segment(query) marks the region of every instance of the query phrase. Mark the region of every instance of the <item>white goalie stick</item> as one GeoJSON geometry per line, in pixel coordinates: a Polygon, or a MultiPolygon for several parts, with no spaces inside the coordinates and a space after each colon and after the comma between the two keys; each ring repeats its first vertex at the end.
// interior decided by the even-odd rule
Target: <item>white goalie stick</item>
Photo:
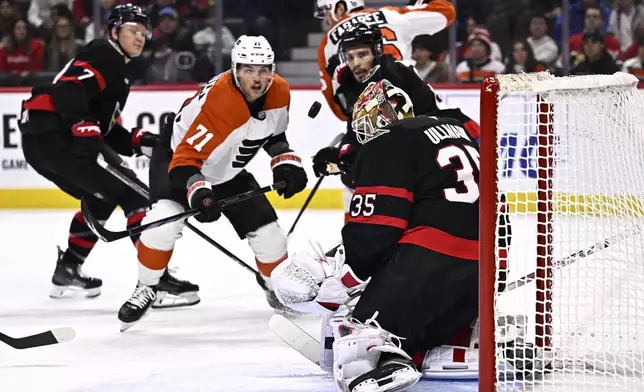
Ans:
{"type": "Polygon", "coordinates": [[[282,315],[278,314],[274,314],[269,321],[269,327],[274,334],[291,347],[313,363],[319,366],[320,352],[320,342],[309,334],[296,324],[282,315]]]}
{"type": "MultiPolygon", "coordinates": [[[[609,247],[628,238],[636,235],[642,233],[642,226],[637,223],[631,228],[625,232],[620,233],[597,242],[585,249],[580,250],[568,256],[553,263],[552,268],[555,270],[565,267],[593,254],[609,247]]],[[[536,272],[533,272],[521,278],[507,284],[503,293],[505,293],[525,285],[536,279],[536,272]]]]}

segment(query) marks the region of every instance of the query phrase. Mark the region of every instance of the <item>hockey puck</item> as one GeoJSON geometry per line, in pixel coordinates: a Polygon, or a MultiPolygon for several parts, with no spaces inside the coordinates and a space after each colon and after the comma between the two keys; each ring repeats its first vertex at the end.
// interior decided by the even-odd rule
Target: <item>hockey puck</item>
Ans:
{"type": "Polygon", "coordinates": [[[311,106],[308,112],[308,116],[311,118],[315,118],[318,114],[321,108],[321,106],[320,102],[316,101],[311,105],[311,106]]]}

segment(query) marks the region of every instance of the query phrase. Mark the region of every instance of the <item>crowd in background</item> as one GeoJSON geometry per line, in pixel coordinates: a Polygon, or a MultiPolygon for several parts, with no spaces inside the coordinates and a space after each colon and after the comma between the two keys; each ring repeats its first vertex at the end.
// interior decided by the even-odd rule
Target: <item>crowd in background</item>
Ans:
{"type": "MultiPolygon", "coordinates": [[[[459,0],[457,4],[457,20],[458,40],[456,51],[455,75],[458,82],[475,83],[492,74],[529,72],[549,69],[556,74],[564,74],[568,68],[571,74],[605,74],[623,70],[644,79],[644,5],[638,0],[570,0],[568,36],[563,37],[561,0],[459,0]],[[569,56],[561,53],[567,45],[569,56]]],[[[320,30],[320,23],[312,17],[313,0],[237,0],[223,2],[224,24],[222,31],[221,53],[215,53],[215,0],[100,0],[101,35],[106,33],[105,25],[111,10],[117,3],[130,2],[144,7],[151,17],[153,32],[142,57],[136,60],[137,84],[205,82],[215,74],[214,60],[219,55],[227,67],[231,48],[240,34],[260,34],[266,36],[274,46],[278,60],[289,60],[291,47],[306,46],[306,33],[320,30]]],[[[95,38],[93,0],[0,0],[0,86],[23,86],[51,80],[77,52],[85,44],[95,38]]],[[[436,83],[449,81],[448,33],[444,31],[434,36],[418,36],[413,43],[413,55],[418,73],[428,82],[436,83]]]]}
{"type": "MultiPolygon", "coordinates": [[[[536,0],[485,0],[477,3],[459,0],[458,4],[466,3],[459,10],[461,17],[461,39],[457,45],[456,80],[463,83],[479,83],[485,78],[494,74],[530,72],[549,70],[558,75],[610,74],[622,70],[644,79],[644,7],[639,0],[615,0],[611,3],[599,0],[571,0],[568,10],[569,20],[569,34],[564,37],[562,31],[563,12],[560,1],[536,0]],[[568,55],[564,57],[564,49],[568,55]]],[[[436,42],[437,37],[420,36],[414,40],[414,59],[419,63],[416,67],[428,74],[424,78],[429,82],[447,82],[446,70],[449,66],[445,47],[436,42]]]]}

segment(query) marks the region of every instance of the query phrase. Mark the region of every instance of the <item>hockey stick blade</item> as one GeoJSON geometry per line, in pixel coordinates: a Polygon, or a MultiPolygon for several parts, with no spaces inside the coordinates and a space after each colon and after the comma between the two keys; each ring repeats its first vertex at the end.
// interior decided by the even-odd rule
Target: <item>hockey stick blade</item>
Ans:
{"type": "Polygon", "coordinates": [[[1,333],[0,334],[0,340],[15,349],[25,349],[61,343],[72,340],[75,336],[75,330],[69,327],[61,327],[41,333],[21,338],[13,338],[1,333]]]}
{"type": "MultiPolygon", "coordinates": [[[[580,250],[555,262],[552,267],[556,270],[572,264],[577,261],[609,247],[625,239],[638,234],[642,233],[642,226],[636,223],[634,227],[625,233],[618,234],[597,242],[585,249],[580,250]]],[[[533,272],[525,276],[507,284],[504,293],[521,287],[531,282],[536,279],[536,272],[533,272]]]]}
{"type": "MultiPolygon", "coordinates": [[[[142,233],[144,231],[159,227],[164,225],[170,223],[186,219],[199,213],[199,209],[193,209],[143,225],[122,231],[118,232],[113,232],[106,229],[92,216],[84,199],[81,199],[81,212],[89,228],[102,240],[106,242],[111,242],[134,235],[142,233]]],[[[281,181],[280,182],[261,188],[242,193],[219,201],[222,208],[262,195],[273,190],[282,189],[286,186],[285,182],[281,181]]]]}
{"type": "Polygon", "coordinates": [[[282,315],[276,314],[271,317],[269,323],[269,327],[274,334],[291,347],[305,357],[315,364],[319,366],[320,344],[318,341],[302,329],[282,315]]]}

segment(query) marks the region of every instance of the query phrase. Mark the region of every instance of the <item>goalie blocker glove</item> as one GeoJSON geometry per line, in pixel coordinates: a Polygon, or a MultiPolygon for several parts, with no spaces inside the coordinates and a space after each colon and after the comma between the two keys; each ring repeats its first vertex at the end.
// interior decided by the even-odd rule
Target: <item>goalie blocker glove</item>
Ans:
{"type": "Polygon", "coordinates": [[[214,193],[212,189],[212,185],[208,182],[200,175],[194,175],[188,182],[188,186],[187,199],[190,207],[199,209],[200,213],[194,217],[200,222],[213,222],[219,219],[221,215],[221,207],[217,201],[214,193]]]}
{"type": "Polygon", "coordinates": [[[286,183],[286,187],[277,190],[278,195],[283,196],[286,200],[305,189],[308,180],[306,173],[302,166],[301,158],[298,155],[291,151],[280,154],[272,158],[271,163],[271,168],[273,172],[273,182],[276,183],[283,181],[286,183]]]}

